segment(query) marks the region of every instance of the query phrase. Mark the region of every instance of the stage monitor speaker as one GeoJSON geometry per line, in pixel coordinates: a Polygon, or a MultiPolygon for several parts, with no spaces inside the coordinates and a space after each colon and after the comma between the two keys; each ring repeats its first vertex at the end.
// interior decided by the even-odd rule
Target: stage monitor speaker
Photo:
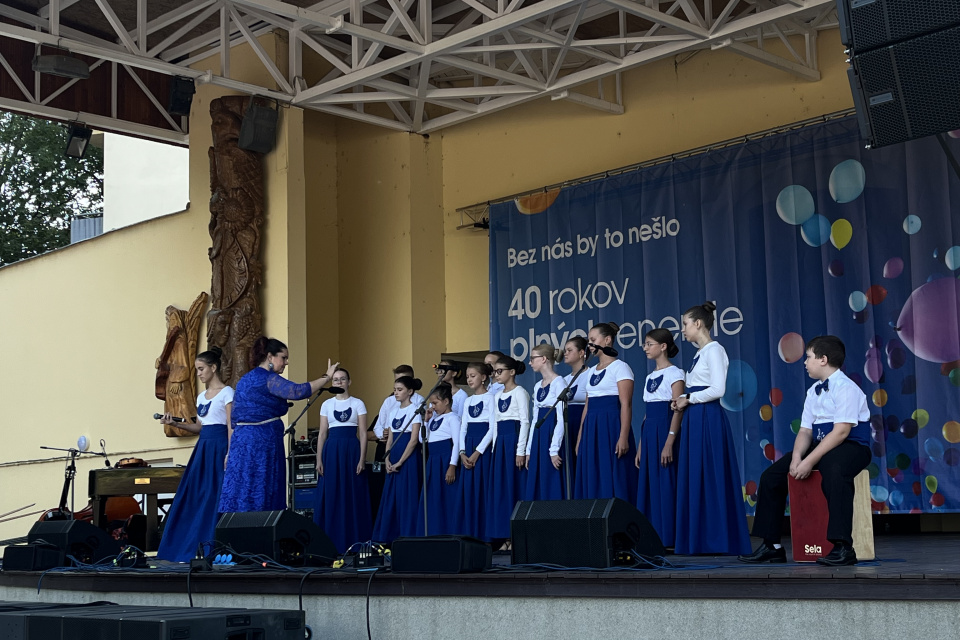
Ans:
{"type": "Polygon", "coordinates": [[[275,145],[278,110],[256,104],[252,98],[242,120],[238,141],[238,148],[264,154],[270,152],[275,145]]]}
{"type": "Polygon", "coordinates": [[[645,516],[631,504],[617,498],[603,499],[540,501],[520,502],[516,505],[511,520],[512,560],[513,564],[554,564],[566,567],[585,567],[602,568],[635,563],[630,551],[648,558],[663,556],[666,552],[660,538],[645,516]]]}
{"type": "Polygon", "coordinates": [[[120,544],[103,530],[85,521],[79,520],[56,520],[36,522],[28,534],[27,539],[28,545],[45,543],[50,546],[55,546],[64,554],[64,566],[70,566],[70,556],[81,563],[91,564],[103,560],[116,558],[120,552],[120,544]]]}
{"type": "Polygon", "coordinates": [[[858,54],[880,47],[960,24],[960,3],[955,0],[837,0],[837,11],[842,43],[858,54]]]}
{"type": "MultiPolygon", "coordinates": [[[[235,554],[261,555],[268,557],[281,564],[298,566],[309,565],[321,566],[331,564],[339,554],[333,543],[323,530],[311,520],[291,511],[280,510],[274,511],[227,513],[222,516],[215,529],[216,547],[229,546],[235,554]]],[[[241,559],[234,555],[234,562],[241,563],[241,559]]]]}
{"type": "Polygon", "coordinates": [[[960,127],[960,25],[853,56],[848,73],[862,136],[871,147],[880,147],[954,130],[960,127]]]}
{"type": "Polygon", "coordinates": [[[391,570],[395,573],[435,573],[452,574],[481,572],[492,567],[492,551],[489,545],[472,537],[464,536],[447,535],[441,536],[397,538],[391,547],[391,570]]]}

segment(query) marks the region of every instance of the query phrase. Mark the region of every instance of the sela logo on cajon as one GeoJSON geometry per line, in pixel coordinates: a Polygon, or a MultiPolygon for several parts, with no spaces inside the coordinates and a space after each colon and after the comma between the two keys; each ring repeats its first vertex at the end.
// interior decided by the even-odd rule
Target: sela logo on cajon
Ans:
{"type": "Polygon", "coordinates": [[[819,545],[804,545],[804,552],[807,554],[813,554],[822,555],[822,547],[819,545]]]}

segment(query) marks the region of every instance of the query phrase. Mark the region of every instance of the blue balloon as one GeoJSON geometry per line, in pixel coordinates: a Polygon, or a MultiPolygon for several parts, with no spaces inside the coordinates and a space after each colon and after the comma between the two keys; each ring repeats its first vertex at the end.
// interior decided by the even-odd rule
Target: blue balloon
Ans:
{"type": "Polygon", "coordinates": [[[930,459],[936,461],[942,459],[944,452],[944,448],[941,442],[933,436],[924,442],[924,451],[930,459]]]}
{"type": "Polygon", "coordinates": [[[740,360],[734,360],[729,362],[726,384],[726,390],[720,404],[728,411],[739,412],[751,405],[756,397],[758,385],[756,374],[750,365],[740,360]]]}
{"type": "Polygon", "coordinates": [[[874,485],[875,486],[871,486],[871,495],[874,501],[879,502],[885,502],[889,496],[889,492],[886,487],[874,485]]]}
{"type": "Polygon", "coordinates": [[[848,298],[848,303],[851,309],[856,312],[860,312],[867,306],[868,302],[866,295],[862,292],[858,291],[853,291],[848,298]]]}
{"type": "Polygon", "coordinates": [[[846,203],[855,200],[863,192],[865,184],[865,171],[863,167],[858,161],[850,159],[842,162],[835,166],[831,173],[829,180],[829,191],[834,200],[838,203],[846,203]]]}
{"type": "Polygon", "coordinates": [[[817,214],[806,220],[801,226],[801,235],[807,244],[814,247],[818,247],[824,244],[829,240],[831,233],[831,226],[830,222],[825,216],[817,214]]]}
{"type": "MultiPolygon", "coordinates": [[[[791,185],[782,189],[776,200],[776,209],[781,219],[789,224],[796,225],[802,224],[812,217],[815,211],[814,198],[805,187],[798,185],[791,185]]],[[[829,237],[829,230],[827,236],[829,237]]]]}
{"type": "Polygon", "coordinates": [[[901,491],[896,490],[889,492],[888,501],[889,505],[893,507],[899,507],[903,502],[904,497],[901,491]]]}
{"type": "Polygon", "coordinates": [[[903,230],[910,235],[916,234],[921,229],[921,219],[915,215],[909,215],[904,219],[903,226],[903,230]]]}

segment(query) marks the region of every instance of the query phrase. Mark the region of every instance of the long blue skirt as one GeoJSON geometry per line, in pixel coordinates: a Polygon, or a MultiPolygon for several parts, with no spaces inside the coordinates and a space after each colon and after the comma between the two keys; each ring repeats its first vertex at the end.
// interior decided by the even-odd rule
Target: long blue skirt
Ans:
{"type": "Polygon", "coordinates": [[[621,427],[619,398],[615,396],[600,396],[590,398],[581,436],[574,489],[576,499],[598,499],[616,497],[635,505],[637,484],[637,471],[635,465],[636,448],[634,436],[631,429],[629,436],[627,453],[618,459],[616,455],[616,446],[620,436],[621,427]]]}
{"type": "Polygon", "coordinates": [[[424,489],[421,493],[417,514],[417,536],[451,535],[459,533],[460,525],[460,497],[461,489],[458,481],[448,485],[444,479],[450,464],[453,450],[453,440],[448,439],[429,442],[424,489]],[[424,494],[426,498],[427,527],[424,526],[424,494]]]}
{"type": "MultiPolygon", "coordinates": [[[[559,500],[564,498],[563,482],[563,469],[557,470],[552,463],[550,453],[550,447],[556,423],[556,410],[552,411],[548,408],[540,408],[537,417],[538,423],[549,411],[549,416],[535,432],[531,447],[524,496],[524,500],[559,500]]],[[[563,449],[560,454],[563,458],[563,449]]]]}
{"type": "MultiPolygon", "coordinates": [[[[492,446],[480,455],[473,469],[461,468],[460,482],[461,494],[461,533],[478,539],[489,541],[486,530],[486,489],[491,471],[492,459],[492,446]]],[[[465,453],[468,457],[473,454],[489,429],[489,422],[475,422],[467,424],[467,433],[465,439],[465,453]]]]}
{"type": "Polygon", "coordinates": [[[371,540],[372,529],[370,499],[366,468],[358,476],[356,469],[360,456],[360,445],[355,427],[334,427],[328,429],[328,434],[321,453],[324,471],[323,476],[318,476],[317,489],[317,500],[314,512],[314,520],[328,535],[340,553],[344,553],[353,543],[371,540]]]}
{"type": "Polygon", "coordinates": [[[157,555],[159,559],[177,562],[187,562],[196,556],[199,543],[213,541],[216,522],[219,516],[217,509],[224,476],[224,463],[228,448],[227,425],[210,424],[203,426],[169,511],[157,555]]]}
{"type": "MultiPolygon", "coordinates": [[[[678,498],[675,550],[676,554],[749,554],[751,550],[746,521],[743,494],[735,448],[729,422],[718,401],[688,405],[684,412],[680,437],[677,492],[678,498]]],[[[687,391],[701,390],[694,387],[687,391]]]]}
{"type": "MultiPolygon", "coordinates": [[[[420,496],[422,470],[421,451],[418,446],[396,473],[387,473],[372,537],[374,541],[388,543],[399,537],[407,537],[416,535],[417,510],[420,496]]],[[[408,431],[395,436],[389,456],[390,463],[396,464],[401,458],[409,443],[411,435],[408,431]]]]}
{"type": "Polygon", "coordinates": [[[521,491],[524,486],[525,476],[516,466],[516,455],[520,425],[519,420],[497,422],[497,435],[492,457],[489,477],[485,488],[487,509],[486,514],[487,519],[485,527],[488,539],[504,539],[510,537],[510,521],[514,507],[521,498],[521,491]]]}
{"type": "Polygon", "coordinates": [[[676,440],[674,447],[674,462],[665,467],[660,464],[660,457],[668,435],[673,414],[669,401],[646,402],[646,416],[641,428],[640,447],[640,465],[637,492],[637,507],[648,519],[655,529],[666,547],[673,547],[675,542],[677,491],[677,451],[676,440]]]}
{"type": "Polygon", "coordinates": [[[283,423],[278,419],[265,424],[240,426],[234,429],[230,444],[230,449],[218,509],[220,513],[282,510],[286,508],[286,478],[285,455],[283,443],[283,423]]]}

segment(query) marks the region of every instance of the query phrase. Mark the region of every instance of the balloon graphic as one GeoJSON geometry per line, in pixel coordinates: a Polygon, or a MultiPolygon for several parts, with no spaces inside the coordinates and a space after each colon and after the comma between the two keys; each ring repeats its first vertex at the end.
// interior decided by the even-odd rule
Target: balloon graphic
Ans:
{"type": "Polygon", "coordinates": [[[884,265],[883,270],[883,278],[892,279],[898,277],[902,273],[904,265],[903,261],[900,257],[889,258],[884,265]]]}
{"type": "Polygon", "coordinates": [[[948,442],[952,444],[960,443],[960,422],[954,421],[948,421],[943,425],[942,432],[944,439],[948,442]]]}
{"type": "Polygon", "coordinates": [[[904,497],[901,491],[897,490],[889,492],[888,503],[895,508],[898,507],[903,503],[904,497]]]}
{"type": "Polygon", "coordinates": [[[828,272],[831,276],[836,277],[840,277],[844,275],[844,266],[843,262],[839,259],[835,259],[829,264],[828,268],[828,272]]]}
{"type": "Polygon", "coordinates": [[[945,252],[944,258],[946,266],[951,270],[957,270],[960,266],[960,246],[953,246],[945,252]]]}
{"type": "Polygon", "coordinates": [[[781,190],[776,200],[776,207],[778,214],[783,221],[793,225],[801,225],[814,215],[815,210],[814,199],[807,189],[799,185],[790,185],[781,190]]]}
{"type": "Polygon", "coordinates": [[[876,407],[881,407],[885,406],[888,400],[888,396],[886,391],[882,389],[878,389],[872,393],[872,400],[876,407]]]}
{"type": "Polygon", "coordinates": [[[888,366],[893,369],[898,369],[904,365],[906,361],[906,352],[901,348],[895,348],[887,353],[887,362],[888,366]]]}
{"type": "Polygon", "coordinates": [[[878,348],[883,346],[883,342],[881,336],[875,334],[868,342],[869,347],[874,348],[878,348]]]}
{"type": "Polygon", "coordinates": [[[902,342],[901,342],[895,338],[888,341],[885,347],[885,350],[888,356],[893,350],[900,348],[901,350],[903,347],[902,342]]]}
{"type": "Polygon", "coordinates": [[[781,359],[787,363],[792,363],[802,359],[804,355],[805,343],[803,338],[799,333],[791,332],[782,336],[778,344],[778,353],[781,359]]]}
{"type": "Polygon", "coordinates": [[[791,421],[790,426],[794,434],[798,434],[801,427],[801,419],[798,418],[791,421]]]}
{"type": "Polygon", "coordinates": [[[922,493],[922,486],[920,482],[919,481],[915,481],[912,486],[913,492],[916,496],[920,496],[922,493]]]}
{"type": "Polygon", "coordinates": [[[856,312],[862,311],[866,308],[868,301],[866,296],[863,292],[855,291],[848,296],[848,303],[851,309],[856,312]]]}
{"type": "Polygon", "coordinates": [[[839,219],[831,225],[830,242],[838,249],[843,249],[851,240],[853,231],[852,226],[846,219],[839,219]]]}
{"type": "Polygon", "coordinates": [[[950,371],[948,378],[951,384],[955,386],[960,387],[960,369],[954,369],[950,371]]]}
{"type": "Polygon", "coordinates": [[[917,436],[919,428],[915,420],[909,419],[904,420],[900,427],[900,431],[903,436],[909,439],[911,439],[917,436]]]}
{"type": "Polygon", "coordinates": [[[958,301],[960,301],[960,280],[949,278],[940,278],[924,284],[913,291],[903,307],[895,328],[906,347],[918,357],[927,361],[942,363],[960,359],[960,318],[958,318],[958,301]]]}
{"type": "Polygon", "coordinates": [[[960,462],[960,450],[951,447],[946,450],[943,455],[943,459],[946,464],[950,466],[957,466],[960,462]]]}
{"type": "Polygon", "coordinates": [[[950,362],[946,362],[941,365],[941,375],[948,376],[950,372],[956,369],[960,368],[960,361],[952,361],[950,362]]]}
{"type": "Polygon", "coordinates": [[[938,488],[938,479],[934,476],[930,475],[925,477],[924,483],[927,490],[932,493],[936,492],[938,488]]]}
{"type": "Polygon", "coordinates": [[[747,440],[751,442],[755,442],[759,440],[760,432],[760,428],[758,424],[754,421],[750,421],[746,429],[746,434],[747,440]]]}
{"type": "Polygon", "coordinates": [[[853,315],[854,320],[859,324],[865,324],[869,317],[869,310],[865,308],[863,310],[855,312],[853,315]]]}
{"type": "Polygon", "coordinates": [[[928,424],[929,420],[929,414],[926,410],[922,409],[917,409],[911,414],[911,418],[917,422],[919,428],[924,428],[928,424]]]}
{"type": "Polygon", "coordinates": [[[515,198],[515,204],[519,212],[525,214],[534,214],[543,212],[552,205],[560,193],[560,188],[547,191],[543,191],[521,197],[515,198]]]}
{"type": "Polygon", "coordinates": [[[721,401],[721,406],[730,411],[739,412],[751,405],[757,395],[757,377],[751,366],[742,360],[731,360],[728,367],[725,393],[721,401]]]}
{"type": "Polygon", "coordinates": [[[883,368],[881,359],[878,350],[872,349],[867,352],[867,356],[864,365],[864,373],[869,380],[874,383],[879,383],[883,375],[883,368]]]}
{"type": "Polygon", "coordinates": [[[934,493],[930,499],[930,504],[935,507],[941,507],[945,504],[945,500],[944,496],[940,493],[934,493]]]}
{"type": "Polygon", "coordinates": [[[836,165],[831,173],[828,184],[831,197],[838,203],[845,203],[850,202],[860,196],[864,189],[865,183],[865,172],[863,167],[857,160],[849,159],[836,165]]]}
{"type": "Polygon", "coordinates": [[[899,419],[894,415],[889,415],[884,418],[885,425],[887,430],[891,432],[897,431],[899,427],[900,423],[899,419]]]}
{"type": "Polygon", "coordinates": [[[879,475],[879,466],[875,463],[871,462],[867,468],[870,479],[876,479],[879,475]]]}
{"type": "Polygon", "coordinates": [[[778,388],[773,388],[770,390],[769,397],[770,403],[775,407],[780,405],[783,399],[783,395],[782,391],[778,388]]]}
{"type": "Polygon", "coordinates": [[[760,409],[760,416],[761,420],[766,421],[771,421],[773,413],[771,405],[763,405],[760,409]]]}
{"type": "Polygon", "coordinates": [[[921,219],[915,215],[908,215],[903,222],[903,230],[910,235],[916,234],[921,229],[921,219]]]}
{"type": "Polygon", "coordinates": [[[896,468],[903,470],[910,468],[910,458],[907,454],[901,453],[896,456],[895,460],[896,464],[896,468]]]}
{"type": "Polygon", "coordinates": [[[944,454],[944,449],[942,444],[937,438],[929,438],[923,443],[924,451],[930,460],[937,461],[941,459],[944,454]]]}
{"type": "Polygon", "coordinates": [[[768,460],[773,461],[776,456],[775,446],[771,443],[769,443],[764,446],[763,451],[764,451],[764,455],[768,460]]]}
{"type": "Polygon", "coordinates": [[[829,240],[831,233],[831,225],[829,221],[825,216],[817,214],[810,218],[801,225],[801,235],[804,241],[809,245],[813,247],[817,247],[821,246],[829,240]]]}
{"type": "Polygon", "coordinates": [[[887,295],[887,290],[883,287],[879,285],[873,285],[866,291],[865,296],[868,302],[872,305],[876,305],[881,303],[887,295]]]}
{"type": "Polygon", "coordinates": [[[886,487],[880,486],[871,486],[871,495],[873,499],[877,502],[884,502],[888,497],[889,493],[886,487]]]}

